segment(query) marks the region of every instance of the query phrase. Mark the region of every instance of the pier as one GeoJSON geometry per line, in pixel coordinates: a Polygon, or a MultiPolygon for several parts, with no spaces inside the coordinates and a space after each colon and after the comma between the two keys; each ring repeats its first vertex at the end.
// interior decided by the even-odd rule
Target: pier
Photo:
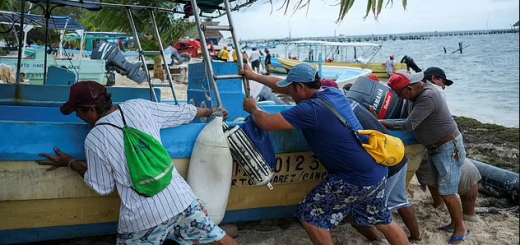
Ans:
{"type": "Polygon", "coordinates": [[[352,35],[346,36],[347,35],[316,37],[306,37],[275,39],[263,39],[245,40],[241,40],[241,43],[245,45],[251,45],[260,43],[277,45],[278,44],[283,44],[294,41],[305,40],[340,42],[374,42],[402,40],[424,40],[438,37],[459,36],[484,35],[490,35],[512,33],[517,33],[519,32],[518,28],[511,28],[509,29],[481,30],[451,31],[420,32],[414,33],[390,34],[357,35],[352,35]]]}

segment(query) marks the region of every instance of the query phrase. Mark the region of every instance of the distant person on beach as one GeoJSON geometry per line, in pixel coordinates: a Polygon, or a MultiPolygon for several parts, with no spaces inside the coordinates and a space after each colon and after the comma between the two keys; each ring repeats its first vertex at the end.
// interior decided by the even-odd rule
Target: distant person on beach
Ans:
{"type": "MultiPolygon", "coordinates": [[[[461,168],[461,180],[458,189],[458,193],[461,199],[463,211],[463,219],[467,221],[476,221],[480,220],[475,212],[476,198],[477,200],[479,190],[478,183],[481,179],[480,173],[471,160],[466,159],[461,168]]],[[[422,162],[420,167],[415,174],[423,190],[427,186],[432,196],[434,207],[441,210],[446,207],[444,202],[439,193],[436,180],[438,175],[436,169],[431,167],[427,157],[425,157],[422,162]]],[[[435,86],[445,100],[445,88],[452,85],[453,81],[447,79],[443,69],[436,67],[430,67],[424,71],[424,77],[423,81],[437,85],[435,86]]],[[[452,229],[450,225],[440,228],[446,230],[452,229]]]]}
{"type": "Polygon", "coordinates": [[[254,71],[258,73],[260,73],[260,64],[261,62],[260,57],[261,57],[260,53],[256,48],[252,48],[252,53],[251,51],[250,58],[251,66],[254,71]]]}
{"type": "MultiPolygon", "coordinates": [[[[385,192],[387,207],[391,212],[397,210],[410,234],[409,241],[420,241],[421,237],[418,223],[415,212],[407,198],[406,185],[406,176],[408,168],[408,160],[406,155],[399,164],[388,168],[388,178],[385,190],[385,192]]],[[[386,134],[390,134],[390,133],[369,110],[367,105],[363,105],[352,99],[349,99],[353,112],[363,128],[364,129],[370,129],[379,131],[386,134]]],[[[382,241],[379,235],[374,227],[361,226],[357,225],[353,225],[353,227],[370,241],[382,241]]]]}
{"type": "Polygon", "coordinates": [[[232,52],[233,63],[234,62],[238,62],[238,58],[237,49],[233,49],[232,52]]]}
{"type": "Polygon", "coordinates": [[[271,55],[268,49],[266,47],[265,51],[266,55],[265,60],[265,66],[266,74],[269,75],[271,74],[271,55]]]}
{"type": "Polygon", "coordinates": [[[394,56],[392,56],[394,55],[390,56],[388,60],[386,61],[385,65],[387,74],[390,76],[388,77],[392,76],[395,64],[394,61],[394,56]]]}
{"type": "Polygon", "coordinates": [[[249,57],[246,51],[244,49],[242,52],[243,63],[246,64],[248,64],[249,57]]]}
{"type": "Polygon", "coordinates": [[[463,141],[463,137],[444,100],[438,90],[430,83],[423,82],[424,75],[422,72],[413,74],[405,70],[398,70],[389,79],[388,85],[400,98],[408,100],[412,103],[409,115],[405,120],[381,120],[384,126],[390,130],[403,131],[413,131],[417,140],[427,148],[431,167],[436,169],[438,174],[437,181],[439,192],[447,207],[451,217],[451,224],[453,228],[453,233],[449,241],[450,244],[458,243],[467,239],[470,233],[466,228],[463,220],[463,216],[461,208],[461,202],[458,197],[458,188],[461,176],[461,167],[465,160],[466,154],[463,141]]]}
{"type": "Polygon", "coordinates": [[[409,244],[408,238],[401,227],[392,220],[390,212],[386,207],[385,196],[384,192],[387,180],[388,168],[377,163],[360,144],[352,132],[330,111],[315,98],[319,98],[331,104],[345,117],[354,129],[363,129],[355,116],[348,101],[339,89],[331,87],[322,87],[317,70],[306,64],[299,64],[292,69],[285,80],[276,77],[260,75],[247,66],[239,72],[247,78],[263,84],[277,92],[291,96],[297,105],[287,110],[274,114],[263,111],[254,99],[246,98],[243,105],[245,111],[251,114],[254,121],[261,128],[268,131],[297,129],[301,130],[308,144],[319,160],[328,171],[328,176],[319,185],[314,188],[298,206],[296,215],[314,244],[333,244],[331,230],[335,229],[345,217],[352,217],[352,223],[364,226],[374,226],[383,233],[390,244],[397,245],[409,244]]]}
{"type": "Polygon", "coordinates": [[[223,49],[220,50],[218,56],[220,60],[227,62],[229,58],[229,53],[227,49],[227,46],[224,46],[223,49]]]}
{"type": "Polygon", "coordinates": [[[137,245],[142,244],[160,245],[166,238],[171,239],[181,244],[190,244],[209,243],[215,245],[237,245],[238,243],[213,222],[209,216],[202,201],[198,199],[182,176],[173,168],[173,177],[171,182],[165,189],[151,197],[142,196],[134,188],[127,164],[127,158],[125,152],[123,132],[120,128],[126,124],[147,134],[160,141],[160,129],[174,127],[191,122],[197,117],[210,117],[214,110],[206,108],[198,108],[189,104],[181,105],[171,105],[139,99],[126,101],[118,106],[114,106],[110,95],[104,86],[96,82],[82,81],[71,86],[69,99],[60,109],[62,114],[69,115],[74,112],[92,128],[86,138],[85,145],[86,166],[76,161],[70,156],[55,148],[56,156],[43,153],[42,156],[48,158],[48,161],[39,161],[39,165],[50,165],[49,171],[62,167],[67,167],[76,172],[83,178],[86,185],[101,195],[108,195],[117,190],[122,202],[120,211],[117,240],[117,244],[137,245]]]}
{"type": "Polygon", "coordinates": [[[170,51],[171,53],[171,62],[169,65],[169,66],[173,66],[174,65],[174,61],[177,60],[179,64],[181,64],[185,62],[185,59],[181,56],[176,48],[174,48],[174,43],[171,43],[166,49],[165,51],[170,51]]]}
{"type": "Polygon", "coordinates": [[[418,67],[413,58],[410,57],[406,55],[402,58],[401,63],[405,63],[407,66],[407,70],[409,71],[411,69],[415,71],[416,72],[421,72],[422,70],[422,69],[418,67]]]}

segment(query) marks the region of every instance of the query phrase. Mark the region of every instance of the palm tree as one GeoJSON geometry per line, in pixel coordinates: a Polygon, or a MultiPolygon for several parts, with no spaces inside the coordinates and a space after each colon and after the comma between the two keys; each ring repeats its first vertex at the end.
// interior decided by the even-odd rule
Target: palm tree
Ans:
{"type": "MultiPolygon", "coordinates": [[[[90,30],[97,31],[110,31],[132,33],[132,29],[124,8],[105,7],[97,12],[88,13],[79,21],[90,30]]],[[[186,33],[195,25],[186,19],[176,19],[172,13],[163,11],[155,11],[155,15],[158,29],[164,46],[185,36],[186,33]]],[[[132,11],[136,28],[144,38],[140,39],[143,45],[150,49],[157,49],[158,44],[154,45],[151,43],[157,43],[155,35],[155,30],[152,24],[152,19],[148,10],[144,9],[133,9],[132,11]]],[[[144,0],[110,0],[103,3],[110,3],[132,5],[148,6],[169,9],[176,9],[178,4],[170,2],[163,2],[144,0]]]]}
{"type": "MultiPolygon", "coordinates": [[[[366,12],[364,18],[365,18],[372,12],[375,18],[377,19],[382,10],[383,4],[387,7],[393,5],[393,0],[386,0],[386,4],[383,0],[366,0],[367,2],[366,12]]],[[[338,17],[337,22],[341,22],[354,4],[355,0],[339,0],[339,13],[338,17]]],[[[306,8],[309,9],[311,0],[296,0],[295,6],[294,6],[293,10],[296,11],[306,8]]],[[[285,0],[280,9],[285,8],[285,13],[287,13],[292,0],[285,0]]],[[[407,5],[407,0],[402,0],[402,5],[405,10],[407,5]]],[[[268,0],[272,3],[273,4],[272,0],[268,0]]]]}

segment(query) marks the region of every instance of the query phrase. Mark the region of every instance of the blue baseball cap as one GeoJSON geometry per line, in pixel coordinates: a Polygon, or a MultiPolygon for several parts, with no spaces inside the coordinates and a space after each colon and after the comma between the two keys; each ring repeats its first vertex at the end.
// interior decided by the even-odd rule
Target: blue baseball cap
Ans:
{"type": "Polygon", "coordinates": [[[277,84],[278,87],[284,87],[288,86],[294,82],[301,83],[307,83],[314,82],[317,71],[317,70],[312,67],[312,66],[305,64],[298,64],[291,69],[286,78],[286,79],[279,82],[277,84]]]}

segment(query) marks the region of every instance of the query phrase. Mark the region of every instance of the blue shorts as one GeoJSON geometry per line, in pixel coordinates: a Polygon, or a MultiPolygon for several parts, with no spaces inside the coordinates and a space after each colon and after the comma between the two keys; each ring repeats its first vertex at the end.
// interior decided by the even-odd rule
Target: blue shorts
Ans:
{"type": "Polygon", "coordinates": [[[194,200],[189,207],[184,210],[183,212],[155,227],[143,231],[128,233],[119,233],[117,236],[117,245],[161,245],[166,238],[173,240],[182,245],[201,244],[216,242],[224,238],[226,233],[211,220],[207,213],[203,204],[200,200],[194,200]]]}
{"type": "Polygon", "coordinates": [[[387,208],[392,211],[405,207],[410,207],[411,205],[407,199],[406,184],[406,179],[408,163],[406,163],[399,172],[392,176],[388,178],[385,189],[386,197],[387,208]]]}
{"type": "Polygon", "coordinates": [[[376,185],[370,186],[357,186],[349,184],[333,175],[330,175],[313,189],[299,205],[296,214],[298,218],[314,226],[327,230],[331,230],[337,227],[344,218],[356,225],[367,226],[371,226],[379,224],[390,224],[392,221],[390,213],[386,207],[385,202],[385,192],[386,178],[376,185]]]}
{"type": "Polygon", "coordinates": [[[429,160],[436,170],[438,175],[437,184],[440,194],[441,195],[453,195],[458,193],[459,184],[461,176],[461,167],[464,163],[466,156],[466,152],[464,147],[462,134],[460,135],[453,140],[437,148],[428,151],[429,160]]]}

